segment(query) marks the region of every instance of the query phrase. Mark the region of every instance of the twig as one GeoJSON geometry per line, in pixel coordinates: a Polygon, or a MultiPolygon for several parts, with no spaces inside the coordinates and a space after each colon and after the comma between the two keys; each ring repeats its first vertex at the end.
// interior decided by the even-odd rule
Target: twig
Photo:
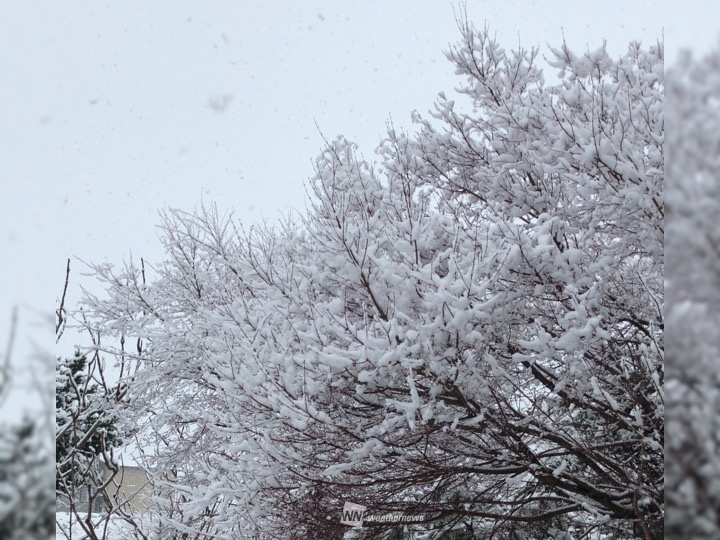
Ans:
{"type": "Polygon", "coordinates": [[[10,331],[4,357],[2,360],[2,366],[0,366],[0,375],[2,375],[2,381],[0,381],[0,402],[6,398],[10,387],[10,369],[12,350],[14,345],[17,323],[17,306],[14,306],[12,313],[10,327],[10,331]]]}
{"type": "Polygon", "coordinates": [[[56,345],[61,337],[64,330],[64,323],[66,323],[66,320],[64,316],[65,312],[64,304],[68,287],[69,282],[70,264],[70,258],[68,258],[67,263],[65,281],[63,292],[58,309],[56,311],[56,345]]]}

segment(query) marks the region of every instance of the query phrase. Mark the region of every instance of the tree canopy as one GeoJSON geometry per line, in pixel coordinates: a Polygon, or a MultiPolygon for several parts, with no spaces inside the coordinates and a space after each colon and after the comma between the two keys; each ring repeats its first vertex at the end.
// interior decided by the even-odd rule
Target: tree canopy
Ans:
{"type": "MultiPolygon", "coordinates": [[[[343,501],[361,504],[378,513],[395,511],[425,516],[415,529],[435,533],[461,528],[468,537],[560,538],[565,534],[616,538],[663,537],[663,410],[664,91],[662,42],[645,49],[634,42],[620,58],[611,59],[604,46],[577,56],[565,45],[552,51],[551,66],[560,72],[558,84],[546,84],[534,50],[505,51],[487,32],[464,23],[462,41],[447,53],[463,81],[458,91],[473,105],[469,113],[442,92],[428,118],[414,112],[415,131],[407,134],[390,127],[373,163],[358,157],[357,146],[341,137],[329,142],[316,161],[308,211],[275,227],[244,227],[211,207],[192,213],[169,209],[161,222],[166,258],[148,272],[129,261],[122,270],[99,264],[94,269],[106,287],[107,297],[86,296],[83,309],[94,332],[138,342],[137,352],[103,347],[138,364],[126,386],[145,426],[142,436],[167,535],[189,530],[222,537],[341,538],[347,527],[339,524],[343,501]]],[[[365,530],[370,536],[390,538],[394,527],[383,523],[365,530]]]]}

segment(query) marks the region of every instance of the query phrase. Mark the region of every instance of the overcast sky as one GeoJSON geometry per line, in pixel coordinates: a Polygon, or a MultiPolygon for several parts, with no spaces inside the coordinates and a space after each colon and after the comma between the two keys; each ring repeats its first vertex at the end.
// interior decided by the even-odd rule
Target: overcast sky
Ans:
{"type": "MultiPolygon", "coordinates": [[[[0,18],[0,69],[2,73],[0,120],[0,165],[4,210],[0,215],[1,280],[0,285],[0,330],[7,329],[11,305],[21,306],[16,365],[27,355],[31,336],[52,353],[54,340],[40,314],[51,314],[62,291],[66,258],[74,257],[69,302],[77,301],[82,260],[119,262],[130,253],[156,262],[162,255],[156,233],[157,211],[163,207],[196,208],[202,200],[217,203],[247,222],[276,218],[280,212],[305,207],[304,181],[312,175],[312,161],[323,146],[319,130],[329,139],[341,134],[359,143],[364,156],[371,157],[390,117],[397,127],[410,128],[410,112],[426,113],[439,90],[450,93],[458,81],[442,52],[460,37],[453,10],[457,3],[435,0],[297,1],[221,1],[209,2],[128,0],[121,2],[18,2],[0,18]]],[[[618,56],[633,38],[652,44],[665,33],[667,57],[672,63],[681,45],[704,51],[717,41],[713,22],[718,19],[714,2],[655,0],[560,1],[492,0],[467,2],[467,14],[476,25],[489,25],[505,48],[540,46],[543,54],[564,39],[579,54],[607,40],[611,54],[618,56]]],[[[74,342],[68,338],[58,350],[71,352],[74,342]]],[[[552,70],[545,75],[548,84],[557,80],[552,70]]],[[[0,351],[8,340],[0,332],[0,351]]]]}

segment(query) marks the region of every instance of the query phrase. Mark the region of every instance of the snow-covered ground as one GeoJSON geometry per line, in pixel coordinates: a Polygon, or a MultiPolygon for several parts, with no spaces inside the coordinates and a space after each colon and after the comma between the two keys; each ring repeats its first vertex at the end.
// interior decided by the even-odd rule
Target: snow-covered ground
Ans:
{"type": "MultiPolygon", "coordinates": [[[[71,525],[71,515],[68,513],[56,513],[56,540],[84,540],[88,538],[82,527],[77,521],[76,516],[72,516],[72,528],[71,525]]],[[[111,517],[107,526],[107,533],[103,540],[130,540],[137,537],[133,533],[133,528],[119,517],[111,517]]],[[[97,527],[96,532],[100,538],[103,538],[103,530],[105,516],[99,515],[94,515],[92,521],[97,527]]],[[[87,515],[81,514],[84,520],[87,515]]]]}

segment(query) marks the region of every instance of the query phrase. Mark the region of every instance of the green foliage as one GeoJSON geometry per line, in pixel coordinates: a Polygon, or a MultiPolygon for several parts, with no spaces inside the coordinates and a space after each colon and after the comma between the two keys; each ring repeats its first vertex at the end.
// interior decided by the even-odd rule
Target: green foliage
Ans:
{"type": "Polygon", "coordinates": [[[77,458],[91,458],[110,448],[119,446],[123,441],[117,423],[117,418],[112,415],[108,406],[110,402],[103,391],[88,375],[88,364],[86,356],[76,352],[73,358],[65,359],[58,358],[56,368],[56,462],[58,469],[56,488],[61,491],[65,491],[61,476],[75,484],[74,480],[77,458]]]}

